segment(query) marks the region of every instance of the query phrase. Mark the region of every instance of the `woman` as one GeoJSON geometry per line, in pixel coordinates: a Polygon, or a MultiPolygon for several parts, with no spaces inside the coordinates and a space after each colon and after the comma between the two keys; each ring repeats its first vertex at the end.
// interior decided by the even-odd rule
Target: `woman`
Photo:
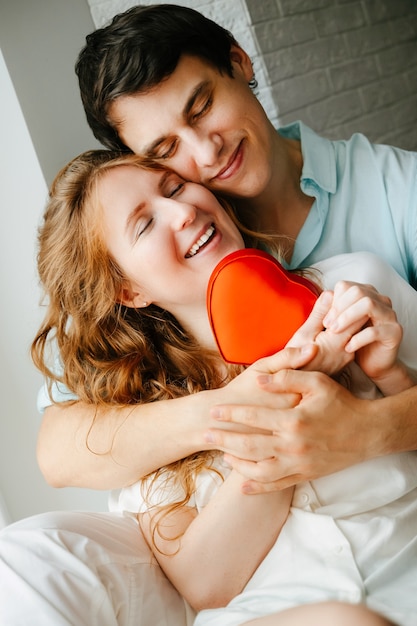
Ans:
{"type": "MultiPolygon", "coordinates": [[[[75,160],[56,180],[40,237],[39,270],[50,301],[48,313],[32,349],[37,365],[52,379],[58,378],[45,363],[45,348],[49,334],[54,334],[63,366],[61,381],[86,402],[120,405],[176,397],[231,381],[237,372],[235,367],[225,366],[218,357],[205,309],[205,290],[213,267],[227,254],[243,247],[245,243],[234,223],[210,192],[159,168],[145,169],[135,156],[111,160],[109,153],[90,153],[75,160]]],[[[157,502],[145,494],[146,503],[157,505],[157,515],[145,513],[140,520],[156,555],[170,578],[196,608],[224,605],[245,587],[258,565],[267,561],[280,542],[279,533],[287,517],[292,491],[267,494],[249,500],[240,492],[244,477],[219,465],[216,453],[199,453],[169,466],[150,479],[150,491],[157,486],[157,502]],[[198,514],[191,498],[199,494],[195,484],[199,476],[223,474],[224,481],[198,514]]],[[[369,370],[383,392],[388,393],[394,376],[396,391],[414,384],[405,367],[395,359],[399,340],[398,325],[388,314],[385,300],[342,284],[338,299],[360,314],[353,325],[349,322],[346,334],[320,333],[323,314],[315,324],[314,338],[320,349],[310,367],[316,367],[324,359],[328,341],[338,348],[337,370],[350,360],[352,353],[341,350],[354,333],[362,369],[369,370]],[[368,342],[376,344],[378,357],[369,358],[368,342]],[[366,318],[372,320],[372,329],[358,332],[366,318]],[[381,352],[389,355],[388,364],[381,362],[381,352]],[[391,329],[386,340],[386,325],[391,329]]],[[[358,624],[389,623],[364,608],[342,604],[330,585],[319,594],[318,601],[339,600],[339,604],[316,604],[312,610],[321,623],[332,623],[338,612],[358,624]]],[[[299,623],[297,615],[305,615],[305,609],[290,608],[279,616],[280,623],[299,623]]],[[[257,242],[247,231],[244,237],[252,247],[257,242]]],[[[256,366],[241,374],[248,377],[256,375],[256,366]]],[[[286,403],[298,402],[287,393],[286,403]]],[[[351,597],[353,604],[368,599],[351,597]]],[[[308,597],[294,603],[309,603],[308,597]]],[[[345,529],[346,536],[351,538],[350,529],[345,529]]],[[[335,369],[332,362],[325,371],[335,369]]],[[[306,327],[299,334],[312,331],[306,327]]]]}

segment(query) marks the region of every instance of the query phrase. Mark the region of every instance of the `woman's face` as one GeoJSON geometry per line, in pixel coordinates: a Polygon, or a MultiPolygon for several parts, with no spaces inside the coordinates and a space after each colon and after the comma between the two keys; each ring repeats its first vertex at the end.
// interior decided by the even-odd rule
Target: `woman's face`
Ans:
{"type": "Polygon", "coordinates": [[[109,170],[100,181],[98,187],[99,200],[102,208],[105,239],[108,249],[130,282],[131,293],[125,292],[121,298],[126,305],[139,307],[153,303],[169,311],[181,321],[187,320],[195,312],[205,306],[206,290],[210,275],[217,263],[228,254],[244,247],[242,237],[230,218],[212,193],[199,184],[186,182],[173,172],[149,171],[130,164],[109,170]]]}

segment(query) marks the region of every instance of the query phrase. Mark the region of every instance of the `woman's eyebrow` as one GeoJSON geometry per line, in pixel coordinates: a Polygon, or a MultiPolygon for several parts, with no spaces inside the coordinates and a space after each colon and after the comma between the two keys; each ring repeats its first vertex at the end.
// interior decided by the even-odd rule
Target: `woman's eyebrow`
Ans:
{"type": "Polygon", "coordinates": [[[128,234],[131,229],[132,225],[135,221],[137,217],[145,207],[147,203],[143,202],[141,202],[131,210],[129,213],[126,220],[125,227],[125,233],[128,234]]]}
{"type": "Polygon", "coordinates": [[[170,170],[166,170],[162,175],[159,180],[158,185],[158,190],[162,193],[166,183],[169,178],[173,176],[177,176],[174,171],[170,170]]]}

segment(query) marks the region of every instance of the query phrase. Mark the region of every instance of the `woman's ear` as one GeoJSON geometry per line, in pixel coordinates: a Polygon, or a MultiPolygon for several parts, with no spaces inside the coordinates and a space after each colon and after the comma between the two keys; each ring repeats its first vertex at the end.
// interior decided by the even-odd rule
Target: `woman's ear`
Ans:
{"type": "Polygon", "coordinates": [[[131,308],[143,308],[149,305],[150,303],[144,300],[143,296],[139,292],[135,292],[128,286],[126,286],[121,289],[119,296],[118,301],[125,306],[131,308]]]}
{"type": "Polygon", "coordinates": [[[232,45],[230,51],[230,59],[234,67],[234,72],[236,69],[241,72],[247,82],[251,81],[254,76],[252,61],[248,55],[241,47],[236,45],[232,45]]]}

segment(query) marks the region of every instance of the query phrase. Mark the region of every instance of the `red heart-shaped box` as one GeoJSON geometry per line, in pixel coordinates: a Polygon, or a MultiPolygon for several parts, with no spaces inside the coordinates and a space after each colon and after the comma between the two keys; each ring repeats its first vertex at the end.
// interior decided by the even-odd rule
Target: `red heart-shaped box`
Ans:
{"type": "Polygon", "coordinates": [[[319,294],[318,288],[310,280],[285,270],[281,264],[270,255],[262,251],[253,249],[243,249],[228,255],[215,267],[210,278],[207,291],[207,309],[211,326],[220,352],[225,362],[248,365],[258,359],[272,354],[282,349],[298,328],[302,325],[309,315],[319,294]]]}

